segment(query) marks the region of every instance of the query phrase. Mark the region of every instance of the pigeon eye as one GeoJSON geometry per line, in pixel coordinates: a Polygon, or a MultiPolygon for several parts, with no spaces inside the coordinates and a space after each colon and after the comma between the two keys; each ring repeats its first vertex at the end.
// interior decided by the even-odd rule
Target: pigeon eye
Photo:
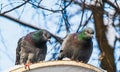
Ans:
{"type": "Polygon", "coordinates": [[[43,34],[45,35],[46,38],[47,36],[47,34],[43,34]]]}
{"type": "Polygon", "coordinates": [[[91,32],[87,31],[85,32],[89,33],[91,32]]]}

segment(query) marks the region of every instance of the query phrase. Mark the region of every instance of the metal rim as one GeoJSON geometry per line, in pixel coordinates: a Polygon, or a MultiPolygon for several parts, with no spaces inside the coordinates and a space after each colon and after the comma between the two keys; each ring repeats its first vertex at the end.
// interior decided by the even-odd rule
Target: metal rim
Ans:
{"type": "MultiPolygon", "coordinates": [[[[59,60],[57,61],[41,61],[41,62],[30,65],[30,69],[43,68],[41,67],[55,66],[65,65],[76,66],[81,66],[82,67],[91,69],[96,71],[97,72],[105,72],[103,70],[92,65],[83,63],[81,62],[72,61],[62,60],[63,61],[59,60]]],[[[24,68],[24,65],[22,65],[22,67],[17,68],[10,71],[11,72],[21,72],[26,71],[28,70],[24,68]]]]}

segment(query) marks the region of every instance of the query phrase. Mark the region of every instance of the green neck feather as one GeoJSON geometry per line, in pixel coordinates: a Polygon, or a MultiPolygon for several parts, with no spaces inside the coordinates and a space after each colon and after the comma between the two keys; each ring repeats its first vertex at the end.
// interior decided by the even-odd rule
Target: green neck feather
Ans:
{"type": "Polygon", "coordinates": [[[85,34],[86,33],[82,32],[78,35],[78,39],[81,40],[85,37],[85,34]]]}
{"type": "Polygon", "coordinates": [[[41,30],[39,30],[35,32],[34,33],[32,36],[33,41],[37,43],[41,41],[42,39],[42,35],[43,31],[41,30]]]}

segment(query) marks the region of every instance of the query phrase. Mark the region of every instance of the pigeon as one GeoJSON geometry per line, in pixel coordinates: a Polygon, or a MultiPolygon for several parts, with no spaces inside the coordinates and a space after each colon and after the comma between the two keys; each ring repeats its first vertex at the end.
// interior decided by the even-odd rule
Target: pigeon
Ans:
{"type": "Polygon", "coordinates": [[[47,51],[47,47],[46,42],[50,40],[51,36],[51,34],[46,30],[40,29],[42,30],[36,30],[38,31],[31,32],[25,36],[23,36],[23,37],[19,39],[17,48],[16,49],[16,60],[15,65],[24,64],[26,69],[27,66],[29,70],[30,68],[30,64],[35,63],[42,61],[44,61],[46,56],[47,51]]]}
{"type": "Polygon", "coordinates": [[[79,62],[87,63],[92,53],[93,48],[93,44],[92,39],[94,34],[94,30],[92,28],[88,27],[86,28],[80,32],[78,33],[73,33],[68,35],[64,40],[62,44],[60,52],[58,58],[58,60],[63,60],[65,58],[70,58],[68,59],[73,60],[79,62]]]}

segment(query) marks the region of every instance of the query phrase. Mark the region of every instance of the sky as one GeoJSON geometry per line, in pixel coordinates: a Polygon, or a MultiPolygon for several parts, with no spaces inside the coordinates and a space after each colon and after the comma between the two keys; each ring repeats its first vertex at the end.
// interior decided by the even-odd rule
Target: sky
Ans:
{"type": "MultiPolygon", "coordinates": [[[[32,31],[34,31],[35,30],[27,27],[25,27],[15,22],[9,20],[5,18],[0,16],[0,72],[3,72],[8,69],[15,66],[15,58],[17,43],[19,39],[20,38],[28,33],[32,31]]],[[[20,20],[38,27],[43,28],[48,30],[52,33],[57,35],[63,38],[66,34],[66,32],[64,31],[57,34],[56,32],[59,26],[57,25],[60,20],[60,18],[58,17],[62,16],[58,13],[52,14],[51,12],[40,10],[40,12],[38,8],[38,10],[33,9],[31,5],[28,4],[24,9],[23,7],[15,11],[13,11],[10,13],[7,14],[18,19],[19,18],[20,20]],[[44,12],[47,17],[45,16],[44,18],[44,12]]],[[[100,51],[99,51],[97,43],[95,38],[93,38],[93,42],[94,46],[93,52],[90,61],[88,63],[93,65],[99,67],[100,61],[98,59],[100,51]]],[[[43,6],[53,9],[56,8],[58,7],[54,6],[55,0],[50,0],[48,3],[48,0],[46,0],[42,2],[43,6]]],[[[120,68],[120,62],[117,62],[120,56],[120,49],[119,42],[117,42],[116,45],[117,45],[115,51],[115,55],[117,58],[116,57],[117,68],[120,68]]],[[[75,32],[75,31],[78,26],[77,22],[79,22],[79,14],[72,19],[70,19],[70,21],[73,25],[75,23],[76,25],[71,29],[72,31],[70,32],[75,32]]],[[[46,55],[46,61],[50,59],[52,57],[52,53],[54,53],[54,50],[50,51],[52,50],[51,49],[54,47],[48,43],[47,44],[49,48],[48,51],[49,55],[48,53],[47,57],[46,55]],[[51,51],[52,52],[50,54],[49,52],[51,51]]],[[[107,35],[112,37],[117,33],[113,34],[114,30],[110,25],[109,31],[111,31],[107,33],[107,35]]],[[[0,0],[0,4],[4,4],[2,5],[4,6],[9,3],[7,2],[10,0],[0,0]]],[[[1,11],[3,12],[10,9],[11,7],[12,6],[8,5],[1,11]]],[[[92,27],[94,30],[94,25],[91,23],[86,26],[88,27],[92,27]]],[[[76,10],[70,9],[70,13],[74,13],[75,11],[76,10]]],[[[113,43],[110,41],[109,40],[111,47],[113,43]]],[[[79,7],[77,6],[71,6],[77,8],[79,9],[79,7]]],[[[20,3],[17,3],[13,5],[16,5],[20,3]]],[[[115,38],[109,38],[113,40],[115,38]]],[[[13,2],[16,1],[18,0],[14,0],[13,2]]],[[[20,0],[17,2],[21,2],[20,0]]],[[[117,36],[119,36],[118,33],[117,36]]],[[[63,27],[62,29],[64,29],[63,27]]]]}

